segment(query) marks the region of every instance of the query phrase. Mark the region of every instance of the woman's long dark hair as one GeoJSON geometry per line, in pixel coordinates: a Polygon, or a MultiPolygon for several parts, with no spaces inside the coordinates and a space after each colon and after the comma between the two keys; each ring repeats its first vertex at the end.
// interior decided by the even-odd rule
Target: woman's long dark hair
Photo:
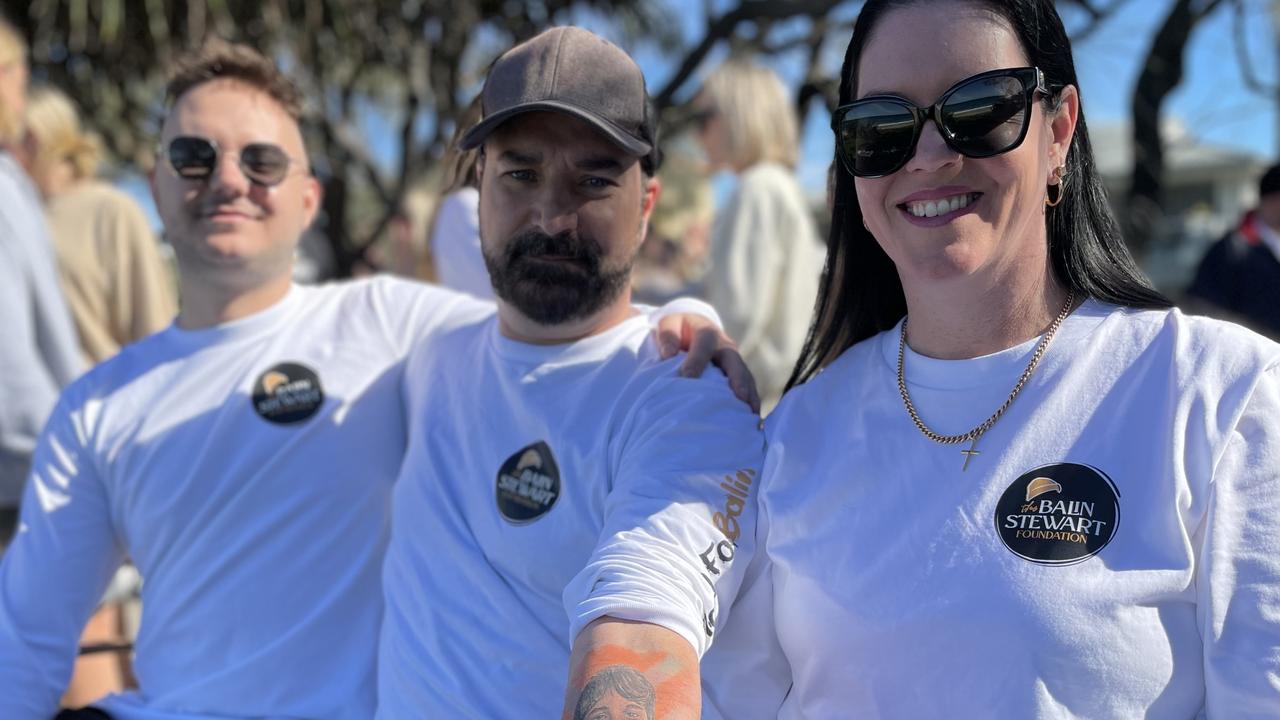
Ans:
{"type": "MultiPolygon", "coordinates": [[[[827,245],[827,258],[817,297],[815,316],[787,389],[803,383],[855,343],[893,327],[906,313],[905,296],[894,264],[864,225],[853,178],[837,160],[832,223],[827,245]]],[[[1063,200],[1057,207],[1046,208],[1047,236],[1052,267],[1057,279],[1079,295],[1114,304],[1138,308],[1167,308],[1173,304],[1151,286],[1130,255],[1112,215],[1094,159],[1083,111],[1081,106],[1062,182],[1063,200]]],[[[1051,92],[1069,85],[1078,85],[1070,44],[1052,0],[972,0],[995,11],[1009,22],[1030,62],[1042,70],[1051,92]]],[[[843,65],[839,100],[842,105],[855,99],[859,58],[872,29],[888,9],[918,4],[929,0],[868,0],[857,19],[843,65]]],[[[1059,97],[1046,98],[1047,107],[1054,108],[1059,97]]]]}

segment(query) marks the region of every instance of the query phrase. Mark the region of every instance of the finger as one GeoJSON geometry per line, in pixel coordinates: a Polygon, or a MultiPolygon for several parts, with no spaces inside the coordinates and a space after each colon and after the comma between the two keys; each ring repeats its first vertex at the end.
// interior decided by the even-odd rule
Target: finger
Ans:
{"type": "Polygon", "coordinates": [[[712,360],[728,378],[730,386],[736,397],[750,406],[757,415],[762,407],[755,380],[748,367],[735,347],[721,347],[716,353],[712,360]]]}
{"type": "Polygon", "coordinates": [[[683,321],[677,316],[668,316],[660,319],[655,330],[655,337],[661,360],[669,359],[678,353],[681,343],[681,328],[683,321]]]}
{"type": "Polygon", "coordinates": [[[703,328],[695,331],[691,340],[687,356],[681,366],[680,371],[681,376],[694,378],[701,377],[720,344],[720,335],[718,330],[714,328],[703,328]]]}

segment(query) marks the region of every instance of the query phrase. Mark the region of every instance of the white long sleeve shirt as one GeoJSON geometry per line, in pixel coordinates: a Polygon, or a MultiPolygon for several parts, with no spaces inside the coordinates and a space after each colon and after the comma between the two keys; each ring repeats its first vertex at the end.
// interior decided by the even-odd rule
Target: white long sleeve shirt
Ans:
{"type": "Polygon", "coordinates": [[[410,445],[396,490],[392,539],[385,568],[386,613],[379,657],[379,717],[394,720],[437,718],[492,720],[560,717],[572,642],[582,627],[603,615],[661,625],[683,636],[700,655],[709,645],[736,591],[753,546],[755,481],[764,446],[755,413],[734,397],[719,372],[692,380],[677,376],[678,360],[659,361],[645,318],[638,316],[600,334],[567,345],[533,346],[504,338],[492,319],[431,337],[408,360],[410,445]]]}
{"type": "Polygon", "coordinates": [[[376,638],[381,615],[380,568],[388,534],[391,488],[405,448],[400,373],[411,341],[452,321],[493,314],[493,306],[424,285],[385,278],[324,287],[296,287],[277,305],[242,320],[194,332],[172,327],[133,345],[88,373],[65,391],[37,448],[22,507],[21,529],[0,563],[0,719],[49,720],[69,679],[82,627],[123,557],[129,556],[144,576],[143,613],[133,665],[141,690],[113,696],[97,705],[121,720],[184,720],[198,718],[370,718],[374,708],[376,638]]]}
{"type": "MultiPolygon", "coordinates": [[[[980,439],[968,469],[962,471],[967,445],[939,445],[923,437],[908,418],[895,384],[897,329],[859,343],[782,402],[767,426],[769,446],[761,490],[760,546],[728,625],[703,665],[712,698],[706,718],[922,718],[1255,719],[1280,717],[1280,346],[1233,325],[1167,312],[1125,310],[1089,301],[1066,320],[1013,407],[980,439]]],[[[1033,352],[1035,340],[989,357],[948,361],[906,353],[905,373],[912,400],[931,429],[949,435],[972,429],[1003,402],[1033,352]]]]}

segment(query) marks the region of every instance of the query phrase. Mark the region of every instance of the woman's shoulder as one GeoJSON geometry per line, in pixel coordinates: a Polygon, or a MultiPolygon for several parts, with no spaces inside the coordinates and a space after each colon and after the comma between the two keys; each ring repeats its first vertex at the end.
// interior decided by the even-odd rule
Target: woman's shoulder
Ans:
{"type": "Polygon", "coordinates": [[[1104,326],[1122,347],[1126,344],[1132,345],[1136,355],[1154,356],[1163,355],[1181,377],[1192,384],[1235,382],[1280,366],[1280,344],[1238,324],[1212,318],[1187,314],[1178,308],[1160,309],[1139,309],[1100,305],[1109,315],[1104,326]]]}

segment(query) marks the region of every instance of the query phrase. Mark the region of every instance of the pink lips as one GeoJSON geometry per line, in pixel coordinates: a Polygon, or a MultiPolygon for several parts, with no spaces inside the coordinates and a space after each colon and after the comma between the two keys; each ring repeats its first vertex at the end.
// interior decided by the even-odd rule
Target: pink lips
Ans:
{"type": "Polygon", "coordinates": [[[974,191],[970,188],[961,186],[943,186],[945,187],[932,188],[916,192],[900,200],[896,206],[902,217],[912,225],[929,228],[943,226],[964,215],[974,212],[982,198],[982,194],[974,191]],[[965,206],[949,212],[932,217],[919,217],[911,214],[907,209],[909,203],[935,201],[963,194],[978,195],[965,206]]]}
{"type": "Polygon", "coordinates": [[[203,216],[203,219],[217,223],[231,223],[254,219],[250,214],[227,208],[216,208],[210,212],[206,212],[203,216]]]}

